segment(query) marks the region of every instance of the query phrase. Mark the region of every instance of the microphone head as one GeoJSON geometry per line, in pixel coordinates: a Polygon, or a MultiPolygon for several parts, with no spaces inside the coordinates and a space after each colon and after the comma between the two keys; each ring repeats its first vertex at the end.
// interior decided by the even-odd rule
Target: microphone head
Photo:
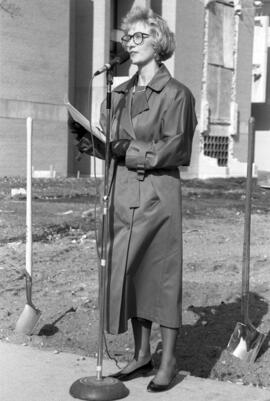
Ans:
{"type": "Polygon", "coordinates": [[[109,70],[118,64],[121,64],[128,60],[130,57],[129,53],[126,51],[122,51],[121,53],[111,60],[109,64],[106,64],[101,68],[94,73],[94,76],[96,76],[104,72],[109,70]]]}

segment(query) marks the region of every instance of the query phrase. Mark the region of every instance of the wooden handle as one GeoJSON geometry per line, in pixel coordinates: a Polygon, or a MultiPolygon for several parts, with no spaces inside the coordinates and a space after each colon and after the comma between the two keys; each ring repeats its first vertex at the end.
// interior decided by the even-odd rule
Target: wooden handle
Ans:
{"type": "Polygon", "coordinates": [[[28,117],[26,121],[27,133],[27,158],[26,173],[27,177],[26,186],[26,270],[30,277],[32,273],[32,132],[33,122],[31,117],[28,117]]]}
{"type": "Polygon", "coordinates": [[[252,177],[254,156],[255,140],[255,120],[252,116],[249,120],[248,143],[247,173],[246,184],[245,212],[244,229],[243,257],[242,266],[242,299],[241,312],[244,323],[248,323],[249,292],[250,261],[250,240],[251,218],[252,189],[252,177]]]}

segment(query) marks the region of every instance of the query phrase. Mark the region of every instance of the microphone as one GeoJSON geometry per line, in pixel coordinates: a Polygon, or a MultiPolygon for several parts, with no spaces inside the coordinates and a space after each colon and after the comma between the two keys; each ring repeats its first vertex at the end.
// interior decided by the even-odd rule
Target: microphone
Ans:
{"type": "Polygon", "coordinates": [[[116,65],[121,64],[127,61],[130,57],[129,53],[125,51],[121,53],[113,59],[112,58],[111,62],[106,64],[95,72],[94,75],[95,76],[96,76],[111,69],[112,68],[116,65]]]}

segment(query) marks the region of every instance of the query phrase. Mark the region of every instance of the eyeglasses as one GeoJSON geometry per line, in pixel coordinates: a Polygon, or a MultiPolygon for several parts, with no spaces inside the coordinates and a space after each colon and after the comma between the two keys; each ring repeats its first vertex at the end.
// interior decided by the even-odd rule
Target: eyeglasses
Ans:
{"type": "Polygon", "coordinates": [[[140,32],[136,32],[132,35],[126,34],[121,38],[122,42],[124,42],[126,45],[132,38],[135,45],[141,45],[143,43],[144,39],[149,37],[152,35],[140,32]]]}

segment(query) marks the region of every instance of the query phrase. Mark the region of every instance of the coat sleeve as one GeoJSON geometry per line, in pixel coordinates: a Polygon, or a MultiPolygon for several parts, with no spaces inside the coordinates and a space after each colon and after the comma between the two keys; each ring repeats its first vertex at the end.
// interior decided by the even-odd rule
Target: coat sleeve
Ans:
{"type": "Polygon", "coordinates": [[[170,169],[181,165],[186,166],[190,163],[193,136],[197,124],[197,120],[195,112],[195,101],[193,96],[189,90],[185,89],[177,92],[176,96],[171,102],[161,121],[161,139],[155,142],[150,143],[135,140],[131,142],[126,154],[126,166],[131,169],[142,169],[146,170],[153,169],[170,169]]]}

